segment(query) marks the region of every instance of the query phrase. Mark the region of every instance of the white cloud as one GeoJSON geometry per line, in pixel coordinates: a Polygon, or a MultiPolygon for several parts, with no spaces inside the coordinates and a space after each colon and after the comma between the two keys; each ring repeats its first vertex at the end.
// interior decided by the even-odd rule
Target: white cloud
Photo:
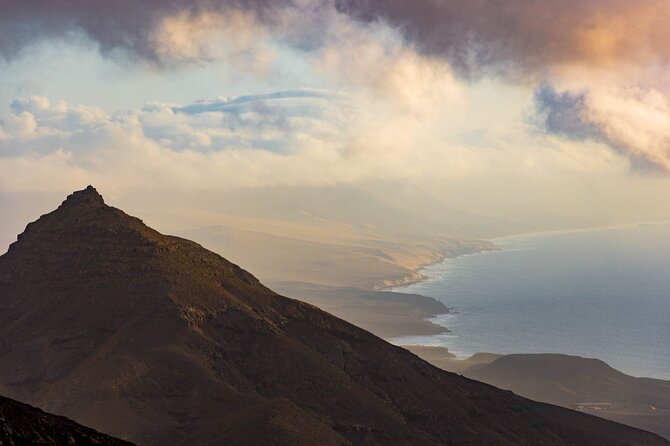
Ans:
{"type": "Polygon", "coordinates": [[[654,88],[624,87],[614,85],[592,86],[581,91],[569,91],[558,92],[550,87],[545,87],[537,93],[538,104],[543,116],[545,126],[551,132],[564,135],[574,139],[592,139],[601,141],[630,158],[634,167],[643,169],[656,168],[670,173],[670,103],[666,95],[654,88]]]}
{"type": "Polygon", "coordinates": [[[32,113],[25,111],[21,111],[21,112],[13,114],[6,118],[3,123],[3,134],[6,139],[26,140],[34,136],[37,130],[37,123],[35,117],[32,113]]]}
{"type": "Polygon", "coordinates": [[[457,80],[449,64],[444,60],[422,55],[407,46],[400,35],[383,24],[363,27],[340,16],[339,20],[333,19],[337,26],[333,26],[327,40],[313,56],[312,60],[314,68],[320,75],[332,78],[344,85],[363,87],[388,103],[402,107],[414,113],[424,114],[438,112],[446,102],[451,106],[462,97],[463,84],[457,80]]]}
{"type": "Polygon", "coordinates": [[[343,149],[348,140],[343,109],[348,109],[343,100],[336,95],[302,90],[283,94],[193,103],[187,107],[156,103],[147,105],[144,109],[111,114],[97,109],[60,103],[52,105],[44,98],[15,101],[10,115],[1,121],[0,164],[3,171],[15,174],[3,177],[3,188],[17,190],[27,186],[45,188],[70,188],[84,175],[115,189],[180,184],[188,188],[256,187],[272,184],[324,184],[340,181],[353,181],[369,173],[365,168],[361,170],[344,168],[342,164],[354,158],[343,149]],[[25,110],[35,110],[37,115],[25,110]]]}
{"type": "Polygon", "coordinates": [[[666,96],[655,89],[625,88],[621,89],[591,92],[587,97],[582,115],[583,119],[598,128],[603,138],[611,145],[625,152],[635,160],[641,160],[670,172],[670,105],[666,96]]]}
{"type": "Polygon", "coordinates": [[[170,65],[188,63],[200,63],[217,60],[227,60],[242,72],[260,77],[265,76],[270,70],[275,55],[270,44],[264,42],[268,35],[268,28],[259,22],[257,16],[251,11],[239,9],[231,9],[224,12],[202,10],[198,12],[182,10],[172,15],[165,16],[151,32],[149,40],[154,55],[161,63],[170,65]]]}
{"type": "MultiPolygon", "coordinates": [[[[407,184],[425,189],[451,207],[481,214],[551,226],[575,226],[608,219],[607,197],[624,194],[633,206],[633,191],[642,187],[627,176],[628,162],[602,144],[572,142],[541,134],[529,135],[525,127],[512,126],[482,129],[473,141],[445,131],[445,120],[465,112],[460,108],[443,115],[418,116],[410,111],[367,101],[366,95],[345,95],[319,90],[296,90],[267,95],[199,101],[187,105],[152,103],[142,108],[116,113],[37,98],[20,102],[33,105],[12,107],[0,127],[0,187],[2,193],[67,193],[92,183],[112,199],[153,193],[166,201],[154,205],[168,209],[174,205],[172,195],[195,196],[206,190],[212,198],[220,191],[280,186],[303,187],[353,185],[364,189],[372,184],[387,184],[388,201],[393,202],[398,185],[407,184]],[[20,138],[6,130],[7,121],[18,117],[29,112],[35,119],[35,130],[20,138]],[[608,184],[607,189],[593,184],[608,184]]],[[[665,210],[648,204],[654,198],[644,196],[640,208],[665,210]]],[[[612,220],[627,221],[622,209],[612,220]]],[[[481,109],[478,103],[468,105],[476,112],[481,109]]]]}
{"type": "Polygon", "coordinates": [[[53,104],[43,97],[14,101],[8,116],[1,122],[0,163],[3,190],[44,189],[66,190],[81,186],[82,181],[97,184],[111,191],[131,190],[135,188],[176,187],[187,189],[224,189],[280,185],[311,186],[393,179],[417,182],[455,181],[524,175],[529,178],[564,171],[621,171],[626,169],[619,158],[613,159],[600,149],[582,153],[572,147],[550,139],[532,140],[520,129],[489,130],[487,136],[474,145],[451,141],[444,134],[444,115],[417,116],[414,112],[368,101],[367,95],[346,95],[320,90],[294,90],[274,94],[200,101],[185,106],[159,103],[147,104],[143,109],[112,113],[99,109],[60,102],[53,104]]]}

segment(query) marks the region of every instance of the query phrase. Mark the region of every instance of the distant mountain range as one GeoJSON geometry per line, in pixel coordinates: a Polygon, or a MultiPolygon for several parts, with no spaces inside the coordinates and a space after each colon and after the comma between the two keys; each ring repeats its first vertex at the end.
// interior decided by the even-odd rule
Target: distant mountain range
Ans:
{"type": "Polygon", "coordinates": [[[123,439],[146,445],[416,445],[666,445],[670,443],[653,434],[573,411],[533,401],[439,369],[408,352],[308,304],[279,296],[238,266],[188,240],[163,235],[117,209],[106,205],[96,190],[90,187],[69,196],[58,209],[31,223],[0,259],[0,392],[123,439]]]}

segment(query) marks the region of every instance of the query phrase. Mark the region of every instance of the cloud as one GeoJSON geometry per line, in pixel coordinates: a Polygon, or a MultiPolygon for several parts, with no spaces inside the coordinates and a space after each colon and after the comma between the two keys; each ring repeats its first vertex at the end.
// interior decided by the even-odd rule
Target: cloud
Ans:
{"type": "Polygon", "coordinates": [[[386,22],[399,29],[408,41],[424,54],[445,58],[465,76],[475,76],[488,73],[503,74],[519,78],[540,74],[560,66],[574,64],[591,66],[602,65],[614,66],[623,63],[667,63],[670,59],[670,30],[667,26],[670,15],[670,4],[664,0],[644,0],[632,2],[628,0],[521,0],[512,2],[483,0],[427,0],[419,2],[406,2],[390,0],[337,0],[337,6],[341,12],[367,23],[386,22]]]}
{"type": "Polygon", "coordinates": [[[340,94],[312,90],[295,90],[272,94],[202,101],[185,106],[172,104],[154,103],[137,110],[109,113],[99,109],[60,102],[53,104],[42,96],[13,101],[9,115],[0,122],[0,170],[15,173],[2,179],[4,191],[22,189],[29,184],[38,188],[69,188],[80,182],[83,177],[114,189],[140,187],[172,187],[225,189],[236,187],[258,187],[276,184],[292,185],[329,184],[357,181],[366,177],[395,175],[387,168],[375,169],[383,163],[364,157],[351,144],[361,126],[352,123],[363,118],[363,113],[355,112],[340,94]]]}
{"type": "Polygon", "coordinates": [[[415,113],[437,113],[445,101],[451,105],[459,100],[462,95],[463,85],[456,78],[449,64],[443,60],[419,54],[407,47],[400,36],[386,25],[366,26],[351,22],[336,14],[330,13],[334,15],[328,37],[322,37],[321,46],[311,51],[310,58],[313,68],[320,76],[335,80],[341,85],[362,86],[381,100],[388,104],[400,106],[415,113]]]}
{"type": "Polygon", "coordinates": [[[113,114],[98,108],[59,102],[52,105],[47,98],[36,96],[13,101],[10,114],[0,122],[0,127],[6,136],[4,141],[0,141],[0,148],[4,153],[47,152],[66,147],[70,151],[85,152],[91,149],[87,144],[97,147],[113,144],[119,132],[152,143],[156,143],[175,151],[196,150],[200,152],[247,148],[287,153],[297,149],[302,145],[301,141],[311,137],[334,138],[343,124],[337,115],[343,99],[342,95],[316,90],[291,90],[271,94],[198,101],[185,106],[160,103],[148,104],[139,110],[132,110],[113,114]]]}
{"type": "MultiPolygon", "coordinates": [[[[242,75],[267,76],[277,57],[300,58],[300,71],[311,71],[305,84],[324,87],[318,90],[298,89],[266,95],[210,100],[186,105],[155,103],[138,110],[113,113],[94,107],[49,102],[46,98],[35,97],[15,101],[0,128],[0,150],[4,156],[43,156],[63,150],[63,163],[93,165],[98,154],[114,164],[123,147],[134,147],[135,154],[153,154],[159,164],[180,158],[184,166],[202,163],[205,172],[218,162],[223,171],[239,166],[225,181],[247,170],[242,183],[284,181],[353,181],[377,175],[406,177],[437,170],[447,175],[481,165],[483,157],[464,149],[458,159],[441,131],[462,106],[470,84],[462,79],[488,75],[526,87],[544,81],[536,91],[537,113],[547,131],[570,139],[603,141],[638,165],[666,166],[665,102],[669,88],[665,75],[670,56],[670,3],[663,0],[522,0],[511,2],[483,0],[428,0],[417,2],[386,0],[174,0],[123,0],[115,2],[74,0],[66,2],[0,0],[0,53],[10,59],[40,39],[78,39],[83,36],[98,45],[103,55],[128,57],[150,63],[150,70],[225,60],[242,75]],[[281,174],[263,170],[273,165],[281,174]],[[323,165],[324,175],[313,173],[323,165]]],[[[206,177],[192,175],[196,184],[206,177]]]]}
{"type": "Polygon", "coordinates": [[[664,0],[524,0],[510,2],[483,0],[425,0],[418,2],[387,0],[123,0],[109,3],[101,0],[74,0],[63,2],[32,0],[17,1],[0,0],[0,53],[11,59],[26,45],[44,38],[71,38],[79,34],[87,37],[98,44],[103,54],[124,53],[162,66],[224,58],[241,60],[247,57],[256,70],[263,71],[272,61],[270,46],[259,43],[264,40],[279,41],[301,51],[308,52],[331,45],[333,34],[337,35],[342,29],[352,29],[351,20],[374,28],[384,24],[400,32],[409,48],[432,58],[443,58],[463,75],[470,76],[492,73],[524,78],[568,65],[605,66],[647,63],[666,64],[670,59],[670,4],[664,0]]]}
{"type": "Polygon", "coordinates": [[[0,54],[11,61],[28,45],[49,39],[86,40],[95,42],[104,56],[147,62],[150,69],[175,69],[184,65],[204,65],[222,62],[240,78],[252,77],[276,80],[287,66],[306,62],[302,70],[323,80],[315,85],[352,92],[363,89],[389,103],[394,103],[420,113],[436,103],[455,99],[460,87],[449,64],[444,60],[420,54],[406,46],[401,36],[386,24],[369,25],[353,20],[347,15],[339,13],[331,0],[257,0],[253,1],[231,0],[162,1],[142,0],[116,2],[113,7],[108,3],[96,0],[47,3],[29,0],[25,2],[4,2],[0,0],[0,7],[4,7],[0,22],[0,54]]]}
{"type": "Polygon", "coordinates": [[[3,138],[8,139],[13,138],[21,140],[30,138],[36,133],[37,123],[34,114],[24,111],[17,114],[10,115],[3,123],[3,133],[2,131],[3,138]]]}
{"type": "Polygon", "coordinates": [[[0,54],[11,60],[27,45],[45,39],[72,39],[83,36],[96,43],[104,55],[124,55],[163,67],[226,60],[257,76],[268,75],[277,56],[277,46],[287,47],[307,55],[317,54],[317,65],[330,75],[351,75],[351,82],[365,82],[387,92],[408,80],[434,75],[443,76],[452,70],[467,78],[489,75],[525,82],[578,67],[604,68],[622,70],[626,67],[665,66],[670,62],[670,3],[664,0],[524,0],[511,2],[482,0],[425,0],[418,2],[387,0],[123,0],[110,3],[102,0],[74,0],[63,2],[36,0],[0,0],[0,54]],[[397,76],[380,76],[386,64],[397,76]]]}
{"type": "Polygon", "coordinates": [[[248,95],[231,98],[225,98],[213,101],[200,101],[186,106],[175,108],[178,112],[193,113],[198,113],[206,111],[213,111],[234,110],[243,104],[251,104],[266,101],[289,101],[297,99],[325,99],[335,96],[331,93],[326,91],[322,91],[311,89],[297,89],[264,94],[248,95]]]}
{"type": "Polygon", "coordinates": [[[544,127],[548,132],[574,139],[595,139],[608,145],[632,160],[632,166],[639,169],[647,170],[651,169],[670,172],[670,100],[661,92],[652,88],[629,87],[612,87],[596,88],[578,93],[569,91],[558,92],[552,87],[545,85],[536,91],[536,102],[544,127]]]}
{"type": "Polygon", "coordinates": [[[321,90],[289,90],[269,94],[196,101],[190,104],[151,103],[139,109],[110,113],[98,108],[50,101],[42,97],[31,97],[14,101],[7,116],[0,121],[0,171],[13,173],[0,177],[0,189],[7,191],[40,190],[65,191],[91,182],[115,193],[144,189],[222,190],[284,186],[306,187],[364,183],[378,180],[424,182],[464,181],[469,178],[475,183],[496,178],[541,177],[552,172],[621,171],[621,162],[608,156],[606,150],[588,152],[545,140],[529,141],[524,133],[512,130],[487,131],[474,146],[445,137],[443,116],[418,116],[410,110],[366,102],[366,97],[321,90]]]}
{"type": "MultiPolygon", "coordinates": [[[[481,129],[474,145],[445,132],[445,115],[418,115],[403,108],[388,107],[361,96],[321,90],[290,90],[268,94],[200,100],[189,104],[151,103],[140,108],[111,113],[97,108],[34,97],[15,100],[0,116],[0,163],[0,189],[6,197],[64,194],[92,183],[110,197],[153,197],[148,206],[174,210],[191,207],[190,197],[209,197],[200,202],[198,216],[216,209],[217,201],[232,196],[241,189],[254,189],[271,194],[276,187],[302,188],[351,186],[383,193],[392,204],[404,185],[426,189],[441,202],[473,212],[547,225],[577,226],[584,223],[574,215],[601,215],[609,197],[630,194],[626,160],[599,144],[572,142],[541,134],[528,135],[525,130],[514,127],[481,129]],[[14,119],[21,119],[30,113],[35,124],[28,132],[13,131],[14,119]],[[574,194],[585,195],[576,205],[574,194]]],[[[480,104],[472,104],[475,113],[481,113],[480,104]]],[[[450,116],[463,114],[463,110],[455,109],[450,116]]],[[[32,209],[36,214],[46,209],[32,209]]]]}
{"type": "Polygon", "coordinates": [[[98,44],[103,54],[114,54],[121,51],[130,56],[159,64],[173,64],[217,57],[221,52],[232,53],[246,51],[250,46],[250,42],[257,40],[262,26],[271,26],[280,10],[288,4],[290,0],[181,0],[173,1],[151,0],[125,0],[110,2],[99,0],[71,0],[64,2],[33,0],[18,1],[0,0],[0,53],[7,58],[15,57],[26,45],[42,39],[62,38],[70,39],[79,34],[87,37],[98,44]]]}
{"type": "Polygon", "coordinates": [[[596,126],[586,121],[582,113],[586,106],[586,92],[573,92],[567,91],[559,92],[549,84],[542,84],[535,90],[535,103],[538,115],[536,121],[544,127],[546,131],[572,139],[586,139],[599,137],[599,132],[596,126]]]}

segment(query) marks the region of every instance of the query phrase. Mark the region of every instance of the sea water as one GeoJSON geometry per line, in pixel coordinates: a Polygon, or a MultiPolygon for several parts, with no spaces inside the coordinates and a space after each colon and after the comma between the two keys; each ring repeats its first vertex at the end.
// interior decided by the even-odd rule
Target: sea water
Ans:
{"type": "Polygon", "coordinates": [[[451,314],[437,316],[430,320],[451,329],[449,334],[397,338],[391,341],[399,344],[443,345],[459,357],[466,357],[476,352],[515,353],[562,353],[602,359],[613,367],[631,375],[670,379],[670,224],[650,224],[603,229],[516,237],[497,240],[498,250],[451,259],[425,269],[426,281],[394,290],[432,296],[453,309],[451,314]]]}

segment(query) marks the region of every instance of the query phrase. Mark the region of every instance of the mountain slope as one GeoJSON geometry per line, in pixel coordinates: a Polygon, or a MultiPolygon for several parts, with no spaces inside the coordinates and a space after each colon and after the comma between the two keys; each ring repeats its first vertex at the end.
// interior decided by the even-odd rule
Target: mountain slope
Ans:
{"type": "Polygon", "coordinates": [[[0,397],[0,445],[6,446],[21,445],[36,445],[51,446],[70,445],[74,446],[79,445],[117,446],[132,445],[130,443],[110,437],[80,425],[66,418],[49,414],[30,406],[8,398],[0,397]]]}
{"type": "Polygon", "coordinates": [[[564,409],[533,402],[438,369],[409,353],[310,305],[277,295],[236,265],[188,240],[162,235],[119,210],[105,205],[100,195],[91,187],[71,195],[57,210],[30,224],[0,260],[0,391],[21,400],[31,402],[111,434],[145,444],[405,445],[492,444],[668,445],[655,435],[564,409]]]}

